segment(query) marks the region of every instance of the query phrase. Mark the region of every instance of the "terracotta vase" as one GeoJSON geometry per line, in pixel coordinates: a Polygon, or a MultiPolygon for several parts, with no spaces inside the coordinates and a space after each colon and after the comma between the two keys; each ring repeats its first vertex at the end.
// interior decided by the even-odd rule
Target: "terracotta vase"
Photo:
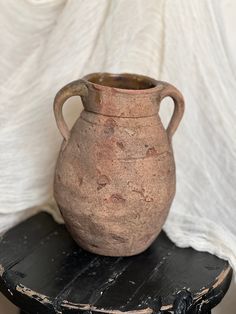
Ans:
{"type": "Polygon", "coordinates": [[[54,103],[54,111],[57,125],[64,139],[56,166],[54,189],[55,198],[63,216],[67,227],[76,242],[85,249],[98,254],[110,256],[127,256],[137,254],[145,250],[154,240],[160,232],[168,214],[175,192],[176,179],[175,174],[175,165],[171,143],[172,137],[178,126],[184,111],[184,101],[180,92],[173,85],[144,76],[132,74],[123,74],[95,73],[86,76],[80,80],[69,83],[57,93],[54,103]],[[62,106],[67,99],[75,95],[81,95],[84,109],[70,132],[62,115],[62,106]],[[174,101],[174,113],[166,130],[164,128],[158,114],[161,100],[169,95],[174,101]]]}

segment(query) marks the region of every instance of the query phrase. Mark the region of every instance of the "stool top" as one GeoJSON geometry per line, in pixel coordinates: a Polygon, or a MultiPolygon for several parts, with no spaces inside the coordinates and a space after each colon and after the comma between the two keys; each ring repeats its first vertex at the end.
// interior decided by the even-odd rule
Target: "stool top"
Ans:
{"type": "Polygon", "coordinates": [[[227,290],[231,281],[232,271],[227,262],[208,253],[198,252],[190,248],[184,249],[176,247],[168,238],[163,231],[150,248],[143,253],[136,256],[123,258],[98,256],[82,250],[71,238],[65,227],[54,222],[50,215],[41,212],[13,228],[3,235],[0,242],[0,290],[14,303],[28,313],[77,313],[81,311],[88,311],[119,314],[125,312],[140,314],[160,313],[186,313],[190,310],[194,313],[204,313],[220,302],[227,290]]]}

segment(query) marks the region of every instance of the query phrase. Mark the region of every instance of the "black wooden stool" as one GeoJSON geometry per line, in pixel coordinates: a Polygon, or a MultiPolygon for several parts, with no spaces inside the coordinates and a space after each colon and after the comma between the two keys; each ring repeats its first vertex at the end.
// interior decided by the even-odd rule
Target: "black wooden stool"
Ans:
{"type": "Polygon", "coordinates": [[[78,247],[67,232],[64,226],[57,224],[47,213],[40,213],[15,227],[6,233],[0,241],[0,290],[6,297],[28,314],[40,313],[44,314],[59,313],[68,314],[86,312],[121,314],[123,312],[130,314],[173,313],[177,314],[186,313],[210,313],[211,309],[219,303],[227,291],[231,280],[232,271],[227,262],[207,253],[198,252],[190,248],[182,249],[175,246],[163,232],[148,250],[141,254],[133,257],[119,258],[98,256],[87,252],[78,247]]]}

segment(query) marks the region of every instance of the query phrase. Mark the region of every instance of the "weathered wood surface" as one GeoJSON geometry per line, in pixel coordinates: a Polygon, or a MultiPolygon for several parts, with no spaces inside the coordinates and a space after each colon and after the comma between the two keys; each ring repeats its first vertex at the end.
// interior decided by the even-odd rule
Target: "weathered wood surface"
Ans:
{"type": "Polygon", "coordinates": [[[147,251],[137,256],[123,258],[98,256],[87,252],[78,247],[72,239],[63,225],[58,225],[47,213],[40,213],[7,232],[0,240],[0,290],[15,304],[28,313],[61,313],[65,314],[89,311],[95,312],[114,313],[126,312],[143,314],[156,313],[207,313],[212,308],[219,303],[227,291],[231,280],[232,271],[227,262],[207,253],[197,252],[191,248],[183,249],[176,247],[163,232],[147,251]]]}

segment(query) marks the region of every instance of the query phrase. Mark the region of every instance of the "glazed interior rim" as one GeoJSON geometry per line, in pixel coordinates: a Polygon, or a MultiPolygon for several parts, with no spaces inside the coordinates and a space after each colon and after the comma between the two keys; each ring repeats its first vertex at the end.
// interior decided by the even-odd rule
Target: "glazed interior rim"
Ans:
{"type": "Polygon", "coordinates": [[[154,89],[157,87],[158,83],[156,80],[147,76],[136,74],[125,73],[117,74],[108,73],[104,72],[105,73],[93,73],[85,76],[83,79],[96,86],[102,88],[113,88],[125,91],[125,90],[130,91],[149,91],[154,89]]]}

